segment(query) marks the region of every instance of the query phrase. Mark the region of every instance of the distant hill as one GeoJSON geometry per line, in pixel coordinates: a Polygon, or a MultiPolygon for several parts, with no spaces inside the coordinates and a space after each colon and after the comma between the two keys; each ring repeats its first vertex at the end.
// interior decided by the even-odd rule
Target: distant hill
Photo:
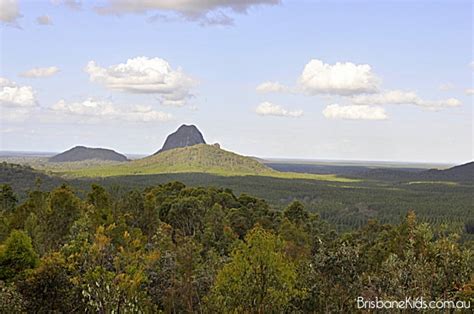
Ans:
{"type": "Polygon", "coordinates": [[[158,174],[193,173],[197,173],[210,174],[222,176],[261,176],[296,179],[294,178],[320,180],[338,182],[355,182],[359,180],[341,177],[331,174],[323,174],[325,175],[276,171],[257,161],[251,157],[242,156],[222,149],[217,145],[198,144],[191,146],[178,148],[169,150],[141,159],[131,161],[127,163],[112,165],[105,165],[80,169],[72,169],[62,172],[77,177],[103,177],[158,174]]]}
{"type": "Polygon", "coordinates": [[[428,178],[441,180],[464,181],[474,181],[474,161],[459,165],[451,168],[443,170],[431,169],[423,173],[423,177],[424,176],[428,178]]]}
{"type": "Polygon", "coordinates": [[[109,149],[97,148],[92,148],[81,146],[76,146],[76,147],[54,156],[49,159],[50,162],[74,162],[79,161],[90,160],[94,159],[97,160],[116,161],[123,162],[128,160],[127,157],[114,151],[109,149]]]}
{"type": "Polygon", "coordinates": [[[191,172],[195,172],[219,174],[251,174],[255,175],[275,172],[273,170],[258,162],[251,158],[242,156],[222,149],[215,145],[200,144],[196,145],[168,150],[142,159],[134,160],[124,164],[85,169],[80,174],[95,176],[110,176],[119,175],[142,174],[174,173],[191,172]]]}
{"type": "Polygon", "coordinates": [[[347,174],[351,177],[380,180],[399,181],[401,182],[406,181],[443,181],[466,182],[474,182],[474,162],[470,162],[468,163],[441,170],[437,169],[431,169],[427,170],[421,169],[386,168],[362,169],[359,171],[355,171],[351,174],[347,174]]]}
{"type": "Polygon", "coordinates": [[[15,192],[20,194],[20,197],[26,197],[28,191],[34,189],[37,182],[41,184],[42,189],[49,190],[60,185],[61,184],[66,182],[66,180],[56,176],[52,176],[40,171],[34,169],[28,166],[9,163],[5,162],[0,162],[0,185],[5,184],[11,185],[15,192]]]}
{"type": "Polygon", "coordinates": [[[202,134],[195,125],[181,125],[178,130],[168,136],[162,148],[154,154],[158,154],[165,151],[177,148],[191,146],[199,144],[206,144],[202,134]]]}

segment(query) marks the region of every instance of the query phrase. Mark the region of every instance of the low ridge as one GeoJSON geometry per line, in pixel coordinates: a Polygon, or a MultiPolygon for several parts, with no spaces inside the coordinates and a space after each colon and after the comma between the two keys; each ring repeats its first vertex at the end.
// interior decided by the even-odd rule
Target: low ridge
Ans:
{"type": "Polygon", "coordinates": [[[424,175],[429,178],[449,180],[458,181],[474,181],[474,162],[472,161],[467,163],[459,165],[443,170],[431,169],[425,172],[424,175]]]}
{"type": "Polygon", "coordinates": [[[185,125],[183,124],[173,133],[168,136],[163,146],[159,151],[155,153],[155,155],[163,152],[169,150],[182,147],[186,147],[195,145],[200,144],[206,144],[202,134],[195,125],[185,125]]]}
{"type": "Polygon", "coordinates": [[[123,162],[128,160],[127,157],[114,151],[109,149],[99,148],[91,148],[83,146],[77,146],[64,152],[49,158],[49,162],[73,162],[96,159],[94,160],[116,161],[123,162]]]}

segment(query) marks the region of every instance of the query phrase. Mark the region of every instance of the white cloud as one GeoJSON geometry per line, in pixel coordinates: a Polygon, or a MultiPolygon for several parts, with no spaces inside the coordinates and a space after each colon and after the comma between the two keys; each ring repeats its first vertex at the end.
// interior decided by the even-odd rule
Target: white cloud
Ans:
{"type": "Polygon", "coordinates": [[[385,110],[381,107],[375,107],[364,105],[355,105],[341,106],[338,104],[330,104],[323,110],[323,114],[326,118],[331,119],[357,120],[385,120],[388,118],[385,110]]]}
{"type": "Polygon", "coordinates": [[[34,68],[20,74],[20,76],[25,77],[32,78],[49,77],[59,72],[59,68],[55,66],[50,66],[52,67],[42,67],[34,68]]]}
{"type": "Polygon", "coordinates": [[[9,24],[16,24],[17,19],[21,17],[22,16],[19,11],[18,2],[17,0],[0,0],[0,21],[9,24]]]}
{"type": "Polygon", "coordinates": [[[3,107],[24,107],[22,108],[34,107],[37,105],[36,94],[31,86],[20,86],[16,84],[16,83],[0,77],[0,106],[3,107]]]}
{"type": "Polygon", "coordinates": [[[474,61],[472,61],[469,65],[471,69],[473,69],[474,71],[474,61]]]}
{"type": "Polygon", "coordinates": [[[455,85],[451,83],[447,82],[449,83],[444,83],[439,85],[439,89],[442,91],[449,91],[454,89],[455,87],[455,85]]]}
{"type": "Polygon", "coordinates": [[[105,68],[98,66],[94,61],[90,61],[84,69],[89,75],[91,81],[101,83],[113,90],[133,93],[158,94],[163,105],[181,106],[185,105],[187,100],[192,97],[191,88],[196,84],[195,80],[186,74],[179,68],[176,70],[172,69],[168,62],[160,58],[137,57],[132,59],[128,59],[127,62],[105,68]]]}
{"type": "Polygon", "coordinates": [[[372,71],[371,66],[367,64],[357,65],[350,62],[341,63],[339,62],[333,65],[326,64],[319,60],[313,58],[305,67],[299,79],[299,84],[303,91],[310,95],[321,94],[326,94],[346,96],[364,93],[373,93],[377,91],[380,80],[375,75],[372,71]]]}
{"type": "Polygon", "coordinates": [[[93,119],[99,119],[100,122],[104,119],[117,120],[133,122],[154,122],[158,121],[162,122],[171,120],[173,115],[155,110],[150,106],[146,106],[138,105],[126,107],[119,107],[111,102],[100,100],[88,99],[84,101],[68,103],[62,99],[50,108],[55,112],[64,114],[71,116],[87,117],[93,119]]]}
{"type": "Polygon", "coordinates": [[[218,0],[207,1],[187,0],[137,0],[133,1],[127,0],[108,0],[104,6],[96,8],[99,14],[114,14],[118,15],[130,13],[135,14],[144,14],[148,12],[158,11],[175,13],[186,20],[193,21],[197,21],[204,25],[215,24],[232,24],[233,20],[225,13],[230,12],[244,14],[252,7],[259,5],[276,5],[280,3],[280,0],[218,0]]]}
{"type": "Polygon", "coordinates": [[[9,107],[1,107],[0,105],[0,111],[1,121],[16,122],[23,122],[29,118],[31,116],[32,108],[27,108],[21,107],[17,108],[9,107]]]}
{"type": "Polygon", "coordinates": [[[303,115],[303,111],[301,110],[290,111],[283,108],[279,105],[274,104],[269,102],[264,102],[257,106],[257,107],[255,111],[258,115],[265,116],[271,116],[292,117],[300,117],[303,115]]]}
{"type": "Polygon", "coordinates": [[[470,89],[466,89],[465,92],[467,95],[474,95],[474,88],[468,88],[470,89]]]}
{"type": "Polygon", "coordinates": [[[359,105],[387,105],[391,104],[396,105],[413,105],[421,107],[428,109],[440,109],[448,107],[456,107],[461,105],[461,103],[458,99],[452,98],[447,99],[443,100],[433,101],[429,101],[421,99],[415,92],[410,92],[398,90],[391,91],[387,91],[383,93],[371,95],[362,95],[353,97],[352,100],[353,103],[359,105]]]}
{"type": "Polygon", "coordinates": [[[263,93],[280,92],[288,92],[289,90],[289,88],[285,86],[278,82],[267,81],[267,82],[262,83],[256,87],[256,91],[259,92],[263,93]]]}
{"type": "Polygon", "coordinates": [[[52,3],[56,5],[58,5],[62,4],[74,10],[80,10],[82,6],[82,2],[79,0],[51,0],[52,3]]]}
{"type": "Polygon", "coordinates": [[[42,25],[51,25],[53,24],[52,20],[49,16],[45,15],[41,15],[43,16],[38,16],[36,20],[37,24],[42,25]]]}

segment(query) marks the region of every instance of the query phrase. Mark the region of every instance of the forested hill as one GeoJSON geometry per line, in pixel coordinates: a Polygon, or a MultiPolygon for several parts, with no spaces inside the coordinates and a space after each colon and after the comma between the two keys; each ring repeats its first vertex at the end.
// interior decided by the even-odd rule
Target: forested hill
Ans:
{"type": "Polygon", "coordinates": [[[41,185],[42,188],[49,190],[54,188],[67,181],[66,180],[56,176],[51,176],[41,171],[36,170],[28,166],[21,165],[2,162],[0,165],[0,184],[7,184],[11,186],[17,194],[23,197],[31,190],[34,189],[35,185],[41,185]]]}
{"type": "Polygon", "coordinates": [[[426,171],[423,175],[428,178],[434,178],[447,180],[458,181],[474,181],[474,161],[473,161],[444,170],[433,169],[426,171]]]}
{"type": "Polygon", "coordinates": [[[109,176],[145,174],[196,172],[205,173],[238,175],[253,174],[251,175],[267,174],[275,171],[249,157],[242,156],[222,149],[215,145],[199,144],[191,146],[168,150],[145,158],[118,165],[98,167],[86,169],[76,172],[80,176],[100,176],[105,177],[109,176]]]}
{"type": "MultiPolygon", "coordinates": [[[[413,296],[425,300],[445,300],[468,308],[473,300],[474,266],[472,242],[459,243],[457,235],[434,229],[431,225],[420,222],[414,212],[409,211],[397,225],[387,225],[371,221],[352,231],[340,234],[299,201],[294,201],[281,211],[275,211],[267,201],[248,195],[236,195],[229,189],[190,187],[176,181],[123,193],[110,192],[100,185],[93,185],[81,199],[72,187],[66,185],[44,192],[36,190],[20,203],[9,186],[1,186],[0,218],[0,313],[366,313],[357,309],[356,298],[400,300],[413,296]]],[[[466,313],[470,311],[460,311],[450,308],[451,312],[466,313]]]]}
{"type": "Polygon", "coordinates": [[[355,170],[348,176],[353,177],[379,180],[402,181],[447,181],[474,183],[474,162],[470,162],[465,164],[442,170],[436,169],[422,170],[410,171],[405,169],[387,168],[380,168],[360,170],[360,171],[355,170]]]}
{"type": "Polygon", "coordinates": [[[127,161],[127,157],[114,151],[109,149],[99,148],[92,148],[81,146],[76,146],[76,147],[54,156],[49,159],[50,162],[71,162],[89,160],[97,160],[116,161],[123,162],[127,161]]]}

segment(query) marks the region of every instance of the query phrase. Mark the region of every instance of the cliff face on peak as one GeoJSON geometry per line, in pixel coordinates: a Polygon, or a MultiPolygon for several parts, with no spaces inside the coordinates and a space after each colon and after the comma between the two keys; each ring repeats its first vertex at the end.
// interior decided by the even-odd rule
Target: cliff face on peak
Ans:
{"type": "Polygon", "coordinates": [[[178,128],[178,130],[168,136],[162,148],[154,154],[158,154],[165,151],[177,148],[186,147],[195,145],[200,144],[206,144],[202,134],[195,125],[183,125],[178,128]]]}

